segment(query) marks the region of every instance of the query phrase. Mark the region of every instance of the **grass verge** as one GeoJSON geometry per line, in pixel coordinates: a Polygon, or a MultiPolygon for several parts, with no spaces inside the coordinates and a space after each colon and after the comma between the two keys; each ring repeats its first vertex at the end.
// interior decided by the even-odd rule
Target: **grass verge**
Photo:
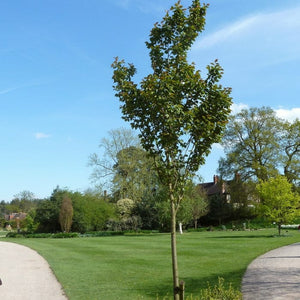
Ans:
{"type": "MultiPolygon", "coordinates": [[[[7,239],[7,241],[20,243],[36,250],[47,260],[64,289],[70,300],[81,299],[170,299],[166,295],[172,295],[172,275],[171,271],[170,238],[168,234],[152,234],[154,235],[122,236],[65,239],[7,239]]],[[[233,288],[240,288],[241,280],[248,264],[256,257],[272,249],[289,244],[300,241],[300,236],[299,232],[292,231],[284,237],[277,237],[275,228],[256,231],[220,232],[200,232],[186,233],[178,237],[178,253],[180,278],[186,282],[186,295],[199,295],[200,289],[207,287],[207,281],[212,286],[218,283],[218,277],[223,277],[226,284],[232,283],[233,288]]]]}

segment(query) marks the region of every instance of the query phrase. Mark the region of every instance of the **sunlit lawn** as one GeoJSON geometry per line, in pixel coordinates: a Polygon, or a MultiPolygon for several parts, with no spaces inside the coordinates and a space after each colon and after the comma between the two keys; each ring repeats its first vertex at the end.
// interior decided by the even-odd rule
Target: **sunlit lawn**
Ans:
{"type": "MultiPolygon", "coordinates": [[[[77,299],[156,299],[157,294],[161,299],[168,294],[171,295],[172,287],[171,261],[169,239],[169,234],[156,234],[152,235],[100,237],[92,238],[56,239],[4,239],[8,241],[20,243],[37,250],[48,261],[65,290],[70,300],[77,299]]],[[[214,285],[219,277],[223,277],[226,283],[231,282],[234,287],[240,288],[241,279],[249,263],[257,256],[274,248],[300,241],[300,233],[291,230],[286,237],[276,237],[276,229],[267,230],[230,232],[215,231],[217,232],[185,233],[178,237],[178,253],[180,278],[186,282],[186,295],[198,295],[201,288],[207,287],[207,281],[214,285]]]]}

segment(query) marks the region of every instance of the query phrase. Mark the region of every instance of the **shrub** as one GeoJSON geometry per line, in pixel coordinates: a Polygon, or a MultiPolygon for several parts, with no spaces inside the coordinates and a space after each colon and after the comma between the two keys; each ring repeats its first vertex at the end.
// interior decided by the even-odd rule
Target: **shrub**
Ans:
{"type": "Polygon", "coordinates": [[[16,232],[8,232],[6,235],[7,238],[15,238],[24,237],[24,235],[20,233],[16,232]]]}
{"type": "MultiPolygon", "coordinates": [[[[203,300],[220,300],[218,299],[225,300],[240,300],[242,299],[242,295],[240,291],[239,290],[235,290],[231,285],[230,283],[228,287],[224,287],[224,279],[219,277],[218,281],[218,285],[213,286],[212,288],[208,282],[208,288],[201,290],[200,295],[200,299],[203,300]]],[[[190,300],[194,299],[190,298],[190,300]]]]}
{"type": "Polygon", "coordinates": [[[29,238],[51,238],[52,236],[52,234],[50,233],[27,233],[29,234],[25,234],[24,237],[29,238]]]}
{"type": "Polygon", "coordinates": [[[73,233],[67,232],[60,232],[62,233],[57,233],[52,235],[52,238],[72,238],[79,237],[79,234],[77,233],[71,232],[73,233]]]}
{"type": "Polygon", "coordinates": [[[87,232],[81,235],[81,237],[98,237],[109,236],[124,235],[124,231],[95,231],[91,232],[87,232]]]}
{"type": "Polygon", "coordinates": [[[6,237],[11,238],[51,238],[70,238],[79,237],[79,234],[77,233],[54,233],[56,234],[48,233],[29,233],[23,232],[19,233],[15,232],[9,232],[6,236],[6,237]]]}

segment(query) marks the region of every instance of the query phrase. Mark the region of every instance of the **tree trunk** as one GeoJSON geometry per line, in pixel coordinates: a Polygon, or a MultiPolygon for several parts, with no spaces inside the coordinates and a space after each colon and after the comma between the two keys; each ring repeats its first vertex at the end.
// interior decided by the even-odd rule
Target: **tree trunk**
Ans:
{"type": "Polygon", "coordinates": [[[194,221],[194,228],[197,229],[198,223],[196,218],[194,221]]]}
{"type": "Polygon", "coordinates": [[[172,196],[170,200],[171,206],[171,242],[172,260],[173,280],[173,288],[174,300],[179,300],[180,295],[179,278],[178,268],[177,257],[176,236],[176,212],[175,205],[173,197],[172,196]]]}
{"type": "Polygon", "coordinates": [[[281,224],[279,222],[278,227],[278,231],[280,237],[281,234],[281,224]]]}

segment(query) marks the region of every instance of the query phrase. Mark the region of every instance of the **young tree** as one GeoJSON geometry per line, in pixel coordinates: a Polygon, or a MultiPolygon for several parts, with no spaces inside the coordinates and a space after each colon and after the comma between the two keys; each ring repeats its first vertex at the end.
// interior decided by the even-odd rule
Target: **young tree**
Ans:
{"type": "Polygon", "coordinates": [[[257,185],[257,189],[261,199],[261,205],[263,215],[267,217],[271,221],[276,223],[278,227],[278,232],[280,236],[281,233],[281,227],[282,225],[292,221],[299,214],[300,202],[300,198],[299,194],[292,192],[292,184],[288,182],[287,178],[283,176],[278,176],[274,178],[271,178],[267,181],[262,182],[257,185]]]}
{"type": "Polygon", "coordinates": [[[121,107],[124,119],[130,122],[132,128],[140,130],[139,136],[143,147],[155,161],[155,165],[160,181],[168,191],[171,219],[171,241],[174,299],[179,299],[179,276],[177,262],[176,237],[176,216],[184,195],[184,189],[187,182],[205,160],[205,156],[210,152],[211,145],[219,140],[230,113],[231,98],[229,88],[224,88],[218,83],[222,76],[223,70],[217,61],[207,66],[207,78],[202,78],[199,71],[194,69],[196,65],[188,63],[187,56],[188,51],[198,35],[204,28],[207,5],[200,5],[200,0],[194,0],[188,10],[183,8],[179,1],[173,6],[160,23],[156,23],[150,34],[150,41],[145,43],[150,52],[150,56],[153,73],[145,77],[139,86],[133,82],[132,78],[137,71],[132,64],[126,65],[123,60],[116,59],[112,65],[114,71],[113,78],[116,95],[122,103],[121,107]]]}

